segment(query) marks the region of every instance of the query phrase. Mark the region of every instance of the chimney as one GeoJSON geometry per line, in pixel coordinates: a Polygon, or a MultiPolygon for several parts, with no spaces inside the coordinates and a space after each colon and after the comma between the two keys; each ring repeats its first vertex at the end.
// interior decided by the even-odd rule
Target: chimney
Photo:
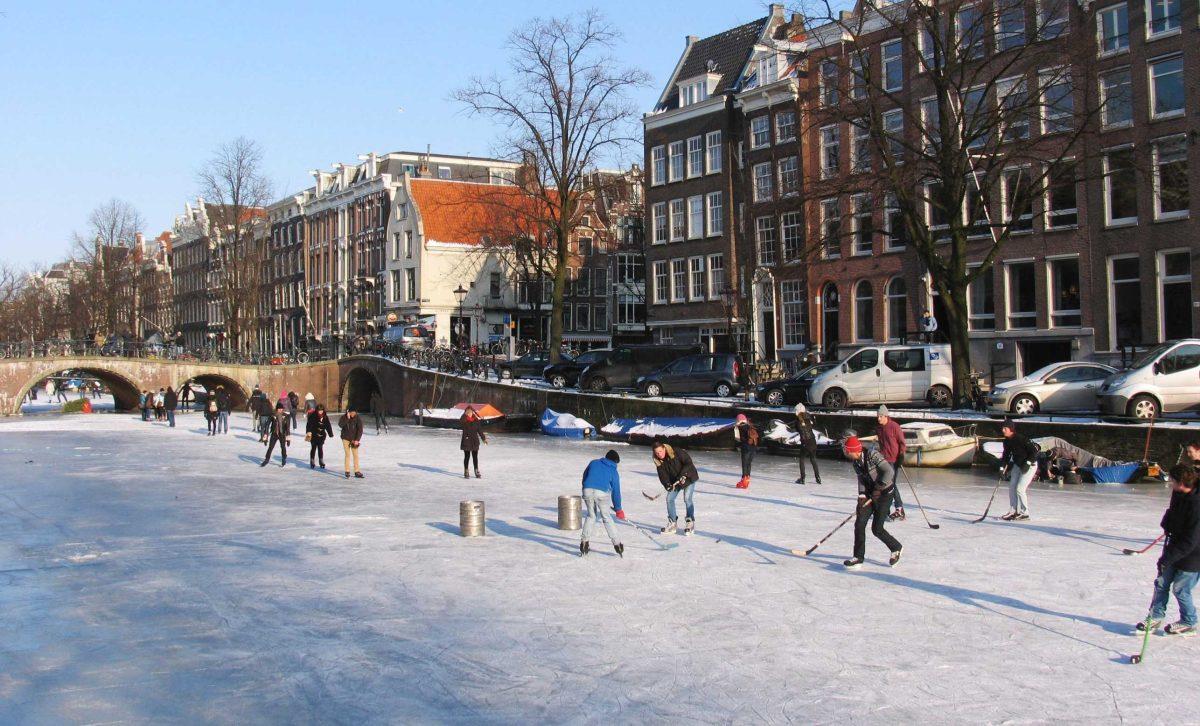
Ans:
{"type": "Polygon", "coordinates": [[[324,193],[324,186],[325,178],[323,173],[319,170],[311,170],[310,173],[315,179],[316,193],[317,197],[324,193]]]}
{"type": "Polygon", "coordinates": [[[337,177],[340,189],[344,189],[347,185],[347,165],[342,163],[336,163],[335,167],[337,170],[337,177]]]}

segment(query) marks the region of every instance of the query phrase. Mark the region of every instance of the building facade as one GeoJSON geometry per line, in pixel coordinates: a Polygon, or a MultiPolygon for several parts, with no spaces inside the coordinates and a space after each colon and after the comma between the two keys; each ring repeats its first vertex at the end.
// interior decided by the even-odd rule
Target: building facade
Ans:
{"type": "Polygon", "coordinates": [[[266,297],[266,320],[261,338],[262,352],[272,354],[304,349],[308,345],[310,325],[307,306],[308,292],[305,280],[305,236],[307,229],[305,221],[305,206],[310,194],[308,190],[271,204],[267,209],[267,222],[269,226],[266,277],[264,293],[266,297]]]}

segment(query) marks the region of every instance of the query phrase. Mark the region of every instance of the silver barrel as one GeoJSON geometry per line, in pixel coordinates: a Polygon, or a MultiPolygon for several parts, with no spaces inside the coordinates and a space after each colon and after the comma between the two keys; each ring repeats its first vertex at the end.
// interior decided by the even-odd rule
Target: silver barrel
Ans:
{"type": "Polygon", "coordinates": [[[473,500],[460,501],[460,534],[464,537],[477,537],[485,535],[485,506],[483,501],[473,500]]]}
{"type": "Polygon", "coordinates": [[[582,509],[582,497],[575,495],[563,495],[558,497],[558,529],[572,531],[580,529],[581,525],[582,509]]]}

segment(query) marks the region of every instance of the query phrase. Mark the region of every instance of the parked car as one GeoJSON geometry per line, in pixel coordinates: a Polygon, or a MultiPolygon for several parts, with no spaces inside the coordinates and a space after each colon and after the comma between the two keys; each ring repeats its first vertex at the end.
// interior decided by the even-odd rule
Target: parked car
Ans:
{"type": "Polygon", "coordinates": [[[581,372],[578,385],[581,389],[604,391],[614,388],[635,388],[638,378],[682,356],[701,353],[699,346],[693,345],[660,345],[633,345],[617,347],[606,357],[590,365],[581,372]]]}
{"type": "MultiPolygon", "coordinates": [[[[503,379],[524,378],[540,378],[544,369],[550,362],[550,352],[541,351],[528,353],[512,360],[498,363],[496,369],[499,377],[503,379]]],[[[562,355],[562,360],[570,360],[568,356],[562,355]]]]}
{"type": "Polygon", "coordinates": [[[767,381],[755,386],[754,395],[757,400],[774,406],[789,405],[808,401],[807,394],[809,387],[818,374],[840,365],[837,363],[821,363],[808,366],[788,377],[767,381]]]}
{"type": "Polygon", "coordinates": [[[836,366],[816,376],[809,387],[808,402],[839,410],[851,404],[904,403],[926,402],[935,407],[946,407],[952,405],[952,376],[949,345],[944,344],[920,344],[916,345],[871,345],[863,347],[851,354],[836,366]]]}
{"type": "Polygon", "coordinates": [[[1115,368],[1103,364],[1083,362],[1062,362],[1048,365],[1023,377],[993,386],[987,398],[989,409],[997,412],[1027,415],[1045,411],[1094,411],[1098,408],[1097,395],[1104,380],[1116,372],[1115,368]]]}
{"type": "Polygon", "coordinates": [[[1116,373],[1107,379],[1100,387],[1098,396],[1101,412],[1111,415],[1124,415],[1141,419],[1157,418],[1164,413],[1200,410],[1200,339],[1185,339],[1162,344],[1146,352],[1128,370],[1116,373]]]}
{"type": "Polygon", "coordinates": [[[612,353],[612,349],[595,349],[581,354],[573,360],[565,359],[556,364],[547,365],[543,370],[542,377],[556,388],[563,388],[576,385],[581,373],[586,367],[607,357],[612,353]]]}
{"type": "Polygon", "coordinates": [[[402,324],[392,326],[385,329],[382,335],[383,340],[400,344],[407,347],[422,348],[434,348],[434,333],[433,329],[422,324],[402,324]]]}
{"type": "Polygon", "coordinates": [[[737,393],[741,387],[742,365],[737,354],[722,353],[691,355],[680,358],[638,379],[636,383],[639,391],[650,396],[678,393],[712,393],[724,397],[737,393]]]}

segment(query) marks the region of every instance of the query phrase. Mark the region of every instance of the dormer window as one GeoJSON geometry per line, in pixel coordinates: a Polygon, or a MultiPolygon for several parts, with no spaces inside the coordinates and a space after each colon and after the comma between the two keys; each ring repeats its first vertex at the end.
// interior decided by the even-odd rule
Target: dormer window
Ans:
{"type": "Polygon", "coordinates": [[[720,74],[711,72],[704,75],[687,79],[678,83],[679,97],[679,107],[689,106],[707,100],[721,78],[720,74]]]}

